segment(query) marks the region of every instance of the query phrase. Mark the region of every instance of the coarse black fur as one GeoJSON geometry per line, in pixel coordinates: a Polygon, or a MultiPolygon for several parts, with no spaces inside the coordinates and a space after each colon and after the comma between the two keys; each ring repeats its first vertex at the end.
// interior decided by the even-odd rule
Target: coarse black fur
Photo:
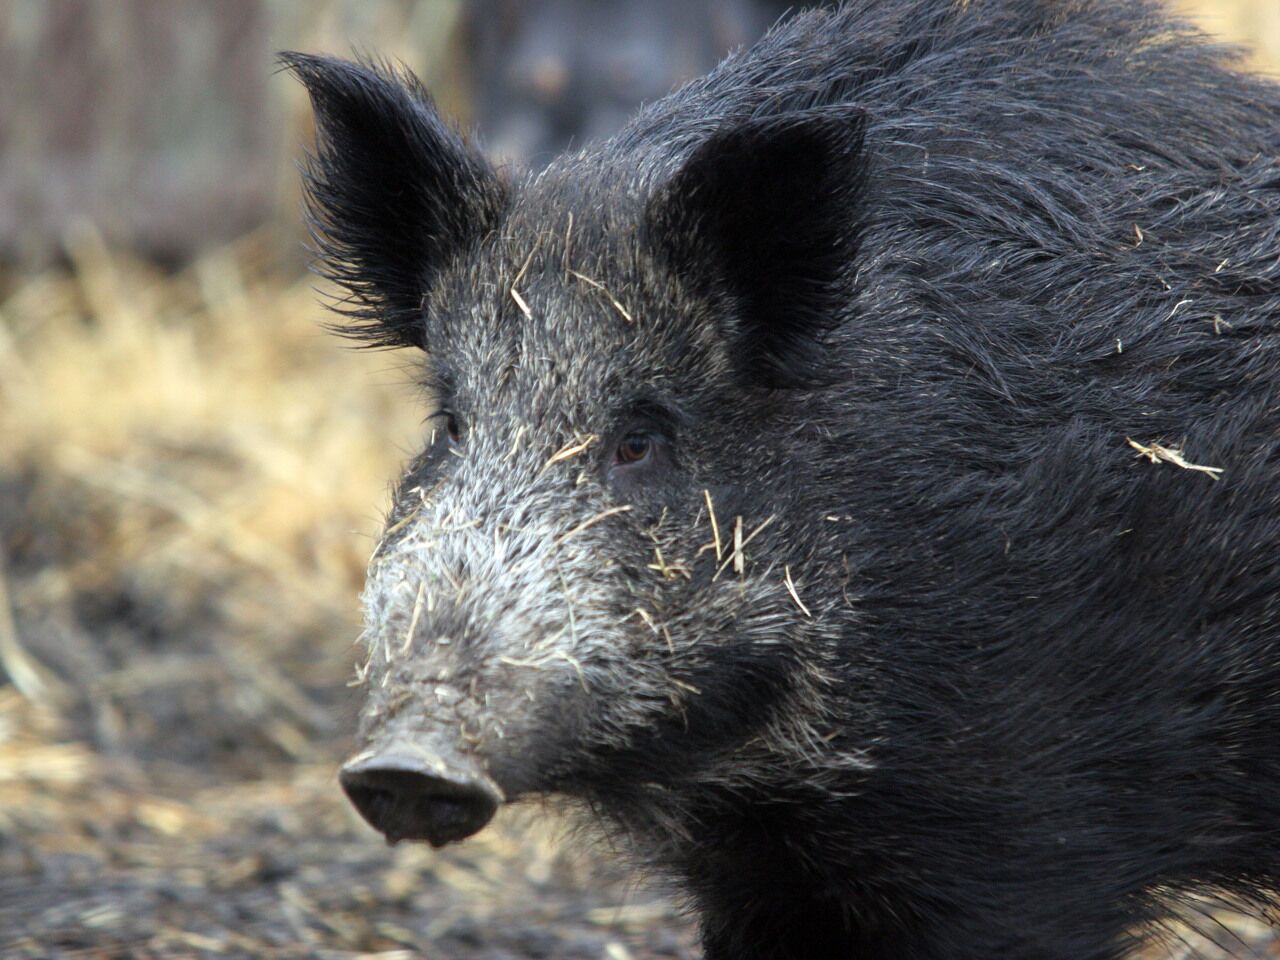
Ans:
{"type": "Polygon", "coordinates": [[[468,426],[451,452],[433,444],[405,478],[368,594],[373,677],[366,732],[372,738],[405,709],[404,691],[468,675],[472,689],[431,708],[480,732],[466,742],[510,798],[553,791],[580,798],[681,881],[701,919],[708,960],[850,957],[901,960],[1103,960],[1120,957],[1191,894],[1216,889],[1264,911],[1280,878],[1280,90],[1147,2],[1068,0],[861,0],[787,20],[757,45],[644,111],[621,134],[508,187],[438,122],[421,91],[371,67],[291,57],[316,100],[322,142],[309,185],[322,252],[361,304],[360,336],[427,347],[449,411],[468,426]],[[560,661],[516,675],[514,648],[564,622],[560,661]],[[395,586],[411,572],[454,590],[423,620],[395,586]],[[637,429],[656,436],[654,459],[632,470],[607,455],[637,429]],[[402,659],[384,638],[409,626],[402,659]]]}

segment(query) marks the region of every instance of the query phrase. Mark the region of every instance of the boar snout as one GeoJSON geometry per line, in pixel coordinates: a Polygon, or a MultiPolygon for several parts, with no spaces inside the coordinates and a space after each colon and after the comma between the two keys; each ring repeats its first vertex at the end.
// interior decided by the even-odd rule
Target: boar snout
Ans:
{"type": "Polygon", "coordinates": [[[368,823],[385,835],[390,844],[402,840],[425,840],[435,847],[471,836],[487,824],[503,800],[502,793],[489,778],[464,761],[450,760],[404,744],[394,744],[383,749],[364,751],[347,762],[339,773],[340,782],[349,799],[368,823]]]}

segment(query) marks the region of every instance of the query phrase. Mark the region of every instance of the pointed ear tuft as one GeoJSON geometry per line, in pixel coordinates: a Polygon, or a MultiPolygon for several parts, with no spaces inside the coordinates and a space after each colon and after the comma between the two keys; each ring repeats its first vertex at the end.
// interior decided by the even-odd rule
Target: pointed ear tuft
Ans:
{"type": "Polygon", "coordinates": [[[719,131],[706,140],[652,198],[646,213],[645,235],[696,294],[724,301],[725,330],[739,374],[748,383],[773,388],[815,387],[837,375],[826,367],[826,337],[846,316],[857,245],[858,201],[863,179],[864,116],[847,108],[817,108],[788,115],[750,120],[719,131]]]}
{"type": "Polygon", "coordinates": [[[335,309],[347,318],[340,331],[374,346],[426,346],[421,304],[442,268],[495,226],[506,204],[506,190],[489,165],[440,119],[420,82],[411,74],[376,65],[284,52],[278,62],[306,85],[316,115],[316,147],[303,164],[307,219],[322,275],[342,286],[348,294],[335,309]]]}

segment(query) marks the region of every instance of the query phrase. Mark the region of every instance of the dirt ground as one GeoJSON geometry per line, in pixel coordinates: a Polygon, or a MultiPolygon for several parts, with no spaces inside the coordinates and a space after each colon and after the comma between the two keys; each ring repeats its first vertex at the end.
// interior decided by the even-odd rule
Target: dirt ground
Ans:
{"type": "Polygon", "coordinates": [[[630,887],[624,877],[559,853],[549,832],[509,818],[468,845],[435,852],[420,846],[389,849],[351,815],[335,784],[333,763],[280,764],[253,779],[222,781],[180,763],[116,763],[75,742],[49,742],[51,717],[8,692],[0,702],[0,720],[7,733],[0,768],[0,957],[303,957],[578,958],[686,958],[694,956],[691,937],[662,899],[630,887]]]}

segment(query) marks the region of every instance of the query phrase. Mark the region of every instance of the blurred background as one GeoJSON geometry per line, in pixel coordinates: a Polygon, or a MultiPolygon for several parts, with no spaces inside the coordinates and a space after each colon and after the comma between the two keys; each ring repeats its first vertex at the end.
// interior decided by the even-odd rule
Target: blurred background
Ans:
{"type": "MultiPolygon", "coordinates": [[[[695,938],[667,898],[616,868],[614,856],[558,831],[554,817],[514,813],[458,849],[385,848],[344,803],[334,777],[353,725],[356,598],[391,480],[422,434],[411,357],[357,351],[323,333],[322,288],[306,274],[295,162],[311,134],[303,89],[272,67],[276,49],[369,54],[404,61],[498,161],[537,168],[565,147],[613,132],[633,111],[757,36],[790,5],[772,0],[376,0],[0,0],[0,622],[0,957],[167,957],[171,956],[693,958],[695,938]]],[[[1178,8],[1218,35],[1249,46],[1250,68],[1280,72],[1280,4],[1273,0],[1186,0],[1178,8]]],[[[1248,941],[1260,956],[1280,956],[1261,926],[1224,914],[1224,926],[1149,956],[1228,955],[1248,941]]]]}

